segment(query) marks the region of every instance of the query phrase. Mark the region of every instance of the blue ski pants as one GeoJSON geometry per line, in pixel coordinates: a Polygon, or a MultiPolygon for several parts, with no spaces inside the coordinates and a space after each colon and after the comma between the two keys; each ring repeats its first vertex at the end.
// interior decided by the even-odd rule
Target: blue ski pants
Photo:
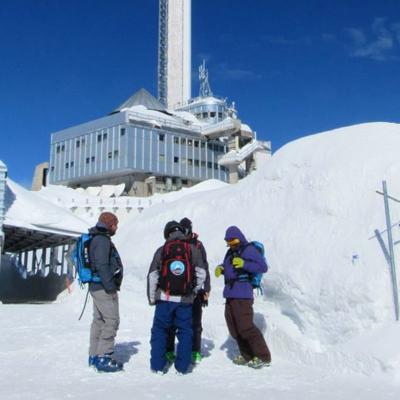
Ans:
{"type": "Polygon", "coordinates": [[[167,363],[166,357],[168,333],[174,325],[177,330],[177,334],[178,342],[175,363],[175,367],[178,372],[187,373],[191,364],[192,342],[192,304],[188,304],[164,301],[157,301],[151,334],[151,360],[150,358],[151,369],[155,371],[162,371],[165,367],[167,363]]]}

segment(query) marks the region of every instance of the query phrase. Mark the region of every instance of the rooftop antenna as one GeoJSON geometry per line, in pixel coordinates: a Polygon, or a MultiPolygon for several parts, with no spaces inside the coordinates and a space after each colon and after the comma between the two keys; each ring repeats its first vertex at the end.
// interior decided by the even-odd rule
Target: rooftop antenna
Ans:
{"type": "Polygon", "coordinates": [[[210,86],[208,78],[208,71],[205,66],[205,61],[203,58],[203,64],[199,66],[199,75],[200,87],[199,96],[202,97],[208,97],[213,96],[210,86]]]}

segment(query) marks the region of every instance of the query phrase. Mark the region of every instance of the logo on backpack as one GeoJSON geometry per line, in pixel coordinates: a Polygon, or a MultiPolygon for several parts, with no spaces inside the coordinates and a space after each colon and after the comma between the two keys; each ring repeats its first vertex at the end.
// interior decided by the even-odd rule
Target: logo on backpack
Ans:
{"type": "Polygon", "coordinates": [[[77,273],[79,282],[82,284],[93,282],[97,283],[101,282],[100,277],[92,271],[90,263],[89,254],[89,248],[92,237],[92,235],[86,233],[80,236],[76,243],[76,245],[71,255],[71,259],[76,268],[77,273]]]}
{"type": "Polygon", "coordinates": [[[182,275],[184,273],[185,269],[185,264],[181,261],[173,261],[170,265],[170,270],[173,275],[178,276],[182,275]]]}
{"type": "Polygon", "coordinates": [[[171,295],[176,296],[184,296],[190,294],[193,289],[193,267],[192,265],[190,244],[188,242],[180,240],[173,240],[175,241],[170,241],[165,244],[162,251],[162,264],[159,282],[159,288],[167,294],[167,296],[171,295]]]}

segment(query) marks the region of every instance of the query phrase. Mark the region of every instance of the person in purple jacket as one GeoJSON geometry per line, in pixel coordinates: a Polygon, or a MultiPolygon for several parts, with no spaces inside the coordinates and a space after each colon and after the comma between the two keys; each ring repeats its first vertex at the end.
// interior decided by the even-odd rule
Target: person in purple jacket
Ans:
{"type": "Polygon", "coordinates": [[[251,284],[251,275],[266,272],[268,268],[264,257],[252,243],[247,241],[245,237],[238,227],[232,226],[227,229],[225,236],[225,240],[229,248],[226,254],[222,265],[217,266],[215,270],[215,276],[218,277],[224,274],[225,284],[223,295],[226,299],[225,310],[225,318],[230,335],[236,340],[239,348],[240,354],[233,359],[233,362],[238,365],[246,365],[253,368],[260,368],[271,365],[271,355],[264,338],[262,334],[253,321],[254,314],[253,307],[254,296],[253,295],[253,288],[251,284]],[[245,279],[247,274],[248,279],[245,279]]]}

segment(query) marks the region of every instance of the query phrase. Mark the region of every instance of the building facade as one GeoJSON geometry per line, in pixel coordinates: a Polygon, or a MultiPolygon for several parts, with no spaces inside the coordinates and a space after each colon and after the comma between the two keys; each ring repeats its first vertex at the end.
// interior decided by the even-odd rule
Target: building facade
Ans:
{"type": "MultiPolygon", "coordinates": [[[[204,126],[193,119],[189,113],[181,113],[185,116],[167,113],[163,110],[150,109],[145,106],[154,107],[157,100],[146,91],[142,90],[132,96],[130,103],[124,102],[127,107],[119,108],[108,116],[51,134],[51,143],[49,173],[49,183],[66,185],[72,187],[85,187],[95,185],[125,183],[128,193],[135,195],[147,195],[157,192],[168,191],[209,179],[228,181],[227,168],[218,164],[219,157],[228,151],[227,144],[216,138],[212,139],[202,133],[204,126]]],[[[221,109],[221,120],[223,114],[221,109]]]]}

